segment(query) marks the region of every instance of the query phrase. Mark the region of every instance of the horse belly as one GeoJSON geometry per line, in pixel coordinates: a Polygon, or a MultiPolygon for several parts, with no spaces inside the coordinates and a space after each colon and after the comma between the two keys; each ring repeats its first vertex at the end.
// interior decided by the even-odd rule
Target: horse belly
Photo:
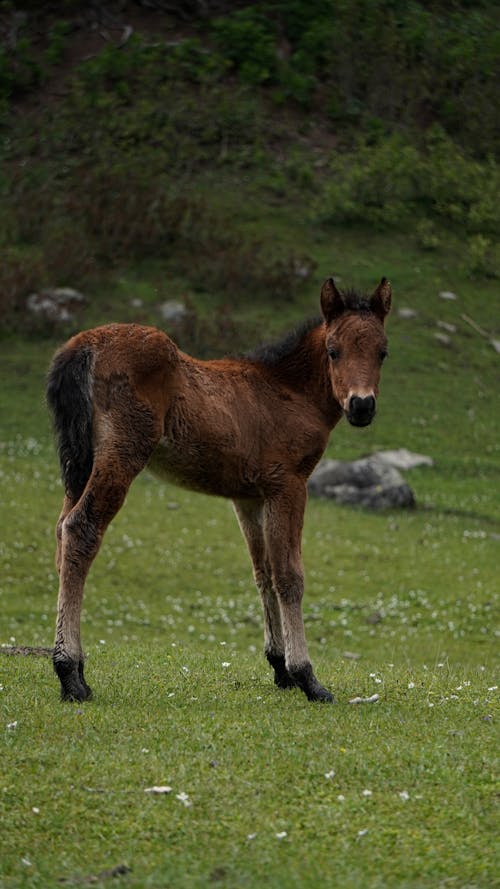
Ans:
{"type": "Polygon", "coordinates": [[[149,460],[148,467],[151,472],[163,480],[172,484],[202,493],[230,498],[259,496],[258,479],[246,460],[229,448],[223,450],[209,447],[203,442],[190,442],[182,445],[166,438],[162,438],[149,460]]]}

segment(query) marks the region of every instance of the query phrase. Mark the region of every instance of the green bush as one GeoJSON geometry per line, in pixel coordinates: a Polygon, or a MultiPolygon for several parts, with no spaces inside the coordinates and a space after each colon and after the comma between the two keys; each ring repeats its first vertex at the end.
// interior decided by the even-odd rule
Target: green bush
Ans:
{"type": "Polygon", "coordinates": [[[46,283],[46,271],[42,251],[38,248],[10,247],[2,251],[2,260],[0,264],[0,326],[5,329],[22,326],[26,323],[25,310],[26,298],[31,292],[46,283]]]}
{"type": "Polygon", "coordinates": [[[216,19],[212,24],[211,32],[216,46],[221,54],[230,62],[244,83],[258,85],[274,79],[277,68],[276,36],[270,19],[259,8],[249,7],[235,13],[229,17],[216,19]]]}
{"type": "Polygon", "coordinates": [[[375,145],[362,144],[357,150],[349,154],[335,154],[330,164],[329,179],[317,208],[317,219],[328,224],[363,223],[382,229],[411,224],[420,217],[450,225],[461,232],[497,237],[500,229],[500,206],[496,197],[500,189],[500,166],[491,158],[481,162],[472,158],[449,139],[442,129],[435,127],[429,133],[419,149],[399,136],[388,137],[375,145]]]}

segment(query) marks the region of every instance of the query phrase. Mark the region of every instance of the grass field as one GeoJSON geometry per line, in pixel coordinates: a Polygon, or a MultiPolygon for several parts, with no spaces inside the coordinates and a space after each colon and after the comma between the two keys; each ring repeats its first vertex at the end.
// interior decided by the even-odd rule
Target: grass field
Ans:
{"type": "MultiPolygon", "coordinates": [[[[310,705],[301,693],[276,691],[261,652],[261,616],[248,558],[229,504],[163,486],[145,474],[134,483],[125,506],[111,526],[87,584],[83,623],[88,679],[96,695],[90,705],[61,705],[50,661],[44,658],[1,655],[1,786],[0,885],[7,888],[56,886],[195,887],[452,887],[489,889],[498,884],[498,832],[495,825],[495,746],[498,740],[498,636],[496,632],[500,511],[498,498],[500,421],[494,402],[498,384],[498,354],[463,318],[465,314],[494,335],[495,285],[461,278],[458,253],[423,254],[401,240],[353,235],[311,242],[319,272],[302,299],[279,312],[266,305],[236,311],[237,321],[270,333],[316,310],[319,279],[333,272],[367,287],[386,273],[392,277],[396,305],[416,308],[416,319],[390,318],[390,359],[385,369],[377,421],[369,430],[337,429],[328,452],[347,459],[384,447],[406,447],[432,455],[436,465],[407,474],[419,501],[416,511],[369,514],[312,500],[308,506],[304,539],[306,578],[305,619],[312,658],[320,679],[335,692],[336,706],[310,705]],[[447,345],[436,338],[438,320],[457,326],[447,345]],[[379,703],[355,705],[349,699],[376,693],[379,703]],[[454,290],[457,301],[439,300],[439,290],[454,290]],[[145,791],[156,784],[172,788],[163,795],[145,791]]],[[[0,644],[15,646],[51,646],[55,613],[56,577],[53,562],[53,528],[61,500],[61,485],[44,404],[44,374],[54,343],[5,338],[0,351],[2,526],[0,592],[0,644]]],[[[97,297],[87,319],[90,324],[130,314],[122,297],[135,280],[125,274],[108,302],[97,297]]],[[[154,319],[155,278],[150,269],[143,274],[144,320],[154,319]]]]}

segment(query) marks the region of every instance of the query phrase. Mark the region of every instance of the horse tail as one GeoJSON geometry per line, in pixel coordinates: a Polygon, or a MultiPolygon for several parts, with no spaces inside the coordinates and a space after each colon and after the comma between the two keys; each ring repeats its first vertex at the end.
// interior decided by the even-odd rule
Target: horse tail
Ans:
{"type": "Polygon", "coordinates": [[[93,465],[92,417],[93,355],[91,349],[66,345],[57,352],[50,366],[47,383],[47,402],[52,414],[57,443],[62,478],[67,495],[74,501],[79,499],[91,473],[93,465]]]}

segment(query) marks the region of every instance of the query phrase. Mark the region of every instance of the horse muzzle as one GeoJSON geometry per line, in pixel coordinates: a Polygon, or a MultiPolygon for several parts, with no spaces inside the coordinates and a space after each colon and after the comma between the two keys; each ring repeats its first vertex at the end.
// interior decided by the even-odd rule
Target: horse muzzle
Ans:
{"type": "Polygon", "coordinates": [[[370,425],[376,413],[376,401],[374,395],[369,395],[365,397],[354,395],[348,401],[347,409],[345,410],[346,416],[350,424],[357,427],[364,427],[370,425]]]}

